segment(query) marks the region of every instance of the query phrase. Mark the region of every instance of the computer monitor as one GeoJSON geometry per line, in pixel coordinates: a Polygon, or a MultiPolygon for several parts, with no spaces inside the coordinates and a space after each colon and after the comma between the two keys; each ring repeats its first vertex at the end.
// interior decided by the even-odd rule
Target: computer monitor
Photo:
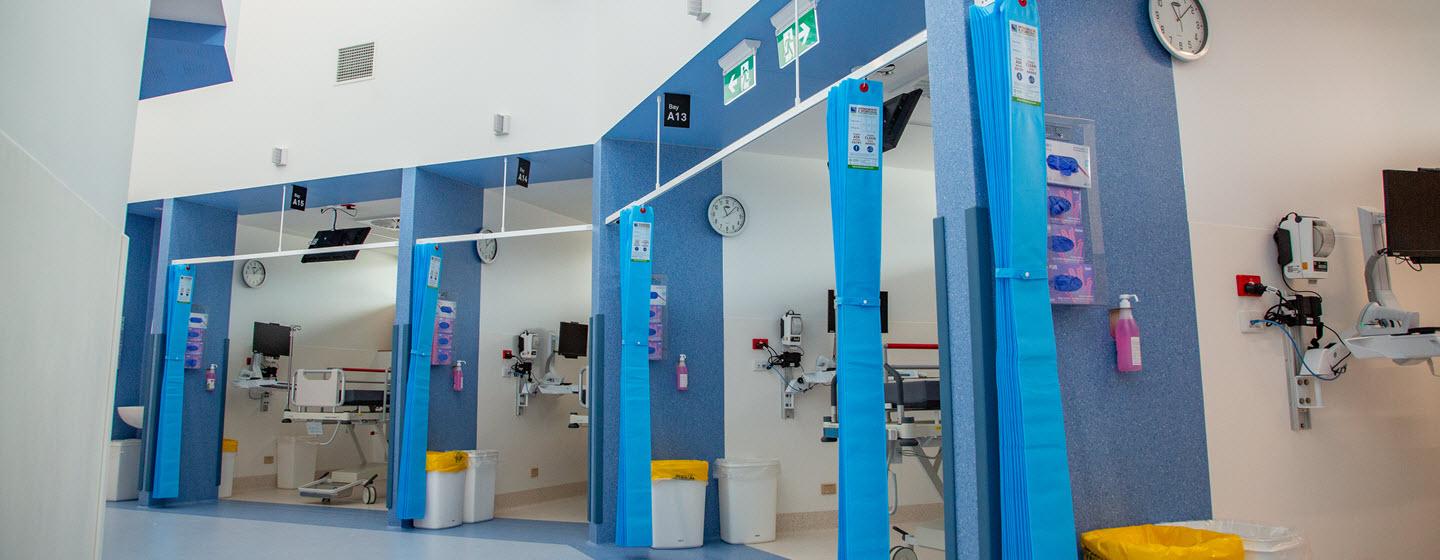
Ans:
{"type": "MultiPolygon", "coordinates": [[[[369,227],[322,230],[316,233],[309,246],[310,249],[356,245],[364,243],[370,231],[369,227]]],[[[358,250],[303,255],[301,261],[303,263],[354,260],[358,255],[358,250]]]]}
{"type": "MultiPolygon", "coordinates": [[[[835,290],[828,290],[827,313],[827,332],[833,333],[836,332],[835,295],[835,290]]],[[[880,291],[880,324],[882,333],[888,333],[888,291],[880,291]]]]}
{"type": "Polygon", "coordinates": [[[267,356],[275,357],[288,356],[290,351],[290,342],[291,326],[279,324],[255,322],[252,346],[254,352],[267,356]]]}
{"type": "Polygon", "coordinates": [[[1408,171],[1404,170],[1384,170],[1382,174],[1385,206],[1385,234],[1387,249],[1391,256],[1404,257],[1417,264],[1440,263],[1440,172],[1429,170],[1408,171]]]}
{"type": "Polygon", "coordinates": [[[588,324],[574,322],[562,322],[560,327],[557,353],[564,357],[574,359],[587,355],[588,341],[588,324]]]}
{"type": "Polygon", "coordinates": [[[883,136],[882,153],[895,148],[900,140],[917,105],[923,94],[923,90],[918,89],[898,95],[886,101],[883,106],[883,136]]]}

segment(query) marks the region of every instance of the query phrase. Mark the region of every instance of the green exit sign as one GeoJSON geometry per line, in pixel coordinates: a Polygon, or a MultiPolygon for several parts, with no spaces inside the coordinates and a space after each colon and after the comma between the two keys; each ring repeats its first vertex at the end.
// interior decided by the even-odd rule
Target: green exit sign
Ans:
{"type": "Polygon", "coordinates": [[[776,39],[780,67],[784,68],[800,56],[819,43],[820,39],[817,17],[817,11],[815,6],[800,14],[798,20],[794,20],[777,30],[776,39]]]}
{"type": "Polygon", "coordinates": [[[727,105],[747,92],[756,85],[756,61],[754,53],[751,53],[734,66],[724,72],[724,104],[727,105]]]}

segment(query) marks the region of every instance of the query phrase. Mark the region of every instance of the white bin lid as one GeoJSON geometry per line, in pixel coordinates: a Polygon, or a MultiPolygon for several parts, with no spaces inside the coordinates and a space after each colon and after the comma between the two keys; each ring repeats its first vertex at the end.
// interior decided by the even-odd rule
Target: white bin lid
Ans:
{"type": "Polygon", "coordinates": [[[500,452],[497,450],[466,450],[463,452],[467,455],[470,462],[498,462],[500,452]]]}
{"type": "Polygon", "coordinates": [[[141,439],[130,439],[111,440],[108,445],[113,448],[124,448],[139,447],[143,441],[141,439]]]}
{"type": "Polygon", "coordinates": [[[744,478],[748,479],[759,478],[778,477],[781,463],[779,459],[753,458],[720,458],[715,461],[714,478],[744,478]]]}

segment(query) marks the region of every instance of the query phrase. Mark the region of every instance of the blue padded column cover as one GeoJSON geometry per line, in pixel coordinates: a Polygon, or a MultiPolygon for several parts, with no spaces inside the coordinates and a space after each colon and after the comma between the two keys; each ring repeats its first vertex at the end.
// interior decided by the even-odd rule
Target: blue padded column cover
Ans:
{"type": "Polygon", "coordinates": [[[164,328],[164,355],[156,430],[154,477],[150,493],[152,499],[178,498],[183,412],[184,382],[184,357],[194,278],[191,265],[169,265],[166,289],[164,328]]]}
{"type": "Polygon", "coordinates": [[[410,337],[408,363],[406,374],[402,430],[397,468],[396,496],[393,502],[398,519],[418,519],[424,517],[426,499],[425,480],[425,456],[428,444],[428,428],[432,337],[441,266],[441,253],[439,245],[425,244],[414,247],[411,271],[410,337]]]}
{"type": "Polygon", "coordinates": [[[617,486],[616,543],[620,546],[639,547],[652,545],[651,490],[651,414],[648,345],[648,320],[653,256],[651,252],[653,233],[654,209],[646,206],[635,206],[622,211],[619,225],[621,229],[620,280],[621,335],[618,418],[619,428],[617,486]]]}
{"type": "Polygon", "coordinates": [[[1052,318],[1047,283],[1046,259],[1044,110],[1040,67],[1039,22],[1035,2],[1004,0],[991,5],[970,7],[970,26],[982,128],[995,269],[995,363],[1000,455],[1002,557],[1024,560],[1076,558],[1076,536],[1052,318]]]}
{"type": "Polygon", "coordinates": [[[879,313],[881,242],[882,83],[875,81],[850,79],[831,88],[827,108],[828,150],[836,279],[837,413],[839,425],[839,559],[862,560],[886,557],[889,546],[889,526],[883,382],[883,355],[879,313]]]}

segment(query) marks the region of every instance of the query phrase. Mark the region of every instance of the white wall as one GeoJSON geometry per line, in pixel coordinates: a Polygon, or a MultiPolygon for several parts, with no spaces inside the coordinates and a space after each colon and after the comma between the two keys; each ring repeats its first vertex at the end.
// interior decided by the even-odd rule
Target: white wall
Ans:
{"type": "Polygon", "coordinates": [[[0,10],[0,131],[0,215],[15,234],[0,250],[7,272],[0,275],[0,306],[6,317],[0,325],[0,378],[11,395],[0,409],[0,423],[10,428],[0,432],[0,496],[19,507],[0,508],[0,540],[7,558],[98,558],[102,524],[101,479],[104,451],[110,437],[124,259],[123,216],[148,1],[128,1],[4,2],[0,10]]]}
{"type": "MultiPolygon", "coordinates": [[[[1432,475],[1440,459],[1440,383],[1422,366],[1396,367],[1386,362],[1354,362],[1341,380],[1323,385],[1326,407],[1313,413],[1314,429],[1303,433],[1289,430],[1283,355],[1287,348],[1280,334],[1239,335],[1236,312],[1262,304],[1234,296],[1234,273],[1258,273],[1270,284],[1280,282],[1270,236],[1278,219],[1289,210],[1328,218],[1342,233],[1331,277],[1314,288],[1325,295],[1326,320],[1340,330],[1351,330],[1365,296],[1355,206],[1381,206],[1380,169],[1440,165],[1440,115],[1433,102],[1440,87],[1440,65],[1434,61],[1435,27],[1440,24],[1440,4],[1421,0],[1362,4],[1330,0],[1305,3],[1304,10],[1282,3],[1212,2],[1207,5],[1216,43],[1203,61],[1176,65],[1175,76],[1193,252],[1214,509],[1215,515],[1298,527],[1313,542],[1317,560],[1438,557],[1440,547],[1432,521],[1440,516],[1440,479],[1432,475]]],[[[1440,317],[1440,296],[1434,295],[1435,270],[1417,273],[1392,265],[1401,302],[1435,323],[1440,317]]]]}
{"type": "MultiPolygon", "coordinates": [[[[502,239],[495,262],[482,266],[481,281],[478,381],[477,448],[500,450],[497,493],[506,493],[587,481],[588,430],[566,428],[569,412],[582,412],[576,396],[533,395],[523,415],[515,415],[515,381],[501,375],[506,363],[500,358],[502,349],[515,349],[514,338],[521,330],[541,328],[557,333],[561,321],[589,323],[590,304],[591,235],[582,233],[502,239]],[[529,478],[532,466],[540,469],[539,478],[529,478]]],[[[509,229],[575,225],[578,221],[511,198],[506,216],[509,229]]],[[[572,360],[557,357],[554,369],[572,383],[577,382],[579,369],[585,366],[585,359],[572,360]]],[[[487,224],[499,224],[500,194],[495,188],[486,191],[485,210],[487,224]]],[[[530,190],[547,188],[545,184],[536,184],[530,190]]]]}
{"type": "MultiPolygon", "coordinates": [[[[822,416],[829,414],[829,387],[820,387],[798,397],[795,418],[781,419],[780,382],[773,374],[754,371],[753,365],[768,355],[751,349],[751,338],[767,338],[778,347],[780,315],[793,308],[806,320],[804,367],[813,369],[815,356],[833,355],[833,336],[826,332],[826,291],[835,287],[828,177],[824,160],[770,155],[742,150],[723,162],[724,192],[738,197],[746,205],[749,221],[744,233],[724,240],[725,396],[726,456],[778,458],[782,461],[780,513],[837,510],[837,497],[820,495],[820,484],[837,482],[838,445],[820,442],[822,416]]],[[[935,292],[931,225],[935,212],[934,170],[887,168],[884,175],[882,289],[889,292],[890,341],[936,343],[935,292]]],[[[901,504],[938,503],[941,499],[914,459],[907,459],[898,470],[901,504]]],[[[895,362],[938,363],[936,351],[892,353],[895,362]]],[[[899,149],[929,149],[915,141],[899,149]]],[[[928,128],[912,128],[908,135],[928,134],[928,128]]],[[[939,415],[921,412],[921,419],[939,415]]]]}
{"type": "Polygon", "coordinates": [[[145,100],[140,106],[130,200],[145,200],[591,143],[751,5],[755,0],[710,1],[714,15],[702,23],[686,16],[684,2],[651,0],[540,2],[521,0],[411,2],[324,0],[305,2],[249,0],[227,7],[227,19],[240,22],[232,60],[233,82],[145,100]],[[376,41],[375,79],[356,83],[334,85],[337,48],[376,41]],[[499,138],[491,133],[493,113],[513,115],[513,133],[499,138]],[[290,165],[278,169],[269,162],[271,148],[276,146],[290,147],[290,165]]]}
{"type": "MultiPolygon", "coordinates": [[[[229,332],[231,341],[228,371],[233,379],[239,375],[252,346],[254,322],[269,322],[302,326],[295,338],[295,360],[292,368],[282,359],[281,369],[347,367],[389,367],[389,354],[377,355],[378,351],[391,351],[397,259],[393,250],[361,251],[354,261],[325,263],[301,263],[298,257],[266,259],[267,278],[259,288],[249,288],[240,281],[237,262],[232,289],[229,332]]],[[[276,474],[277,465],[264,463],[265,456],[275,457],[277,439],[284,435],[306,435],[303,423],[282,423],[286,392],[272,391],[269,411],[261,411],[261,401],[249,398],[249,390],[227,386],[224,437],[238,440],[236,477],[276,474]]],[[[342,433],[329,445],[319,448],[317,469],[325,470],[356,464],[360,459],[346,433],[342,433]]],[[[276,232],[244,225],[237,226],[236,254],[273,251],[276,232]]],[[[359,428],[370,462],[381,462],[382,435],[370,426],[359,428]]],[[[302,247],[309,239],[287,234],[287,246],[302,247]]],[[[330,436],[332,427],[326,427],[325,438],[330,436]]]]}

